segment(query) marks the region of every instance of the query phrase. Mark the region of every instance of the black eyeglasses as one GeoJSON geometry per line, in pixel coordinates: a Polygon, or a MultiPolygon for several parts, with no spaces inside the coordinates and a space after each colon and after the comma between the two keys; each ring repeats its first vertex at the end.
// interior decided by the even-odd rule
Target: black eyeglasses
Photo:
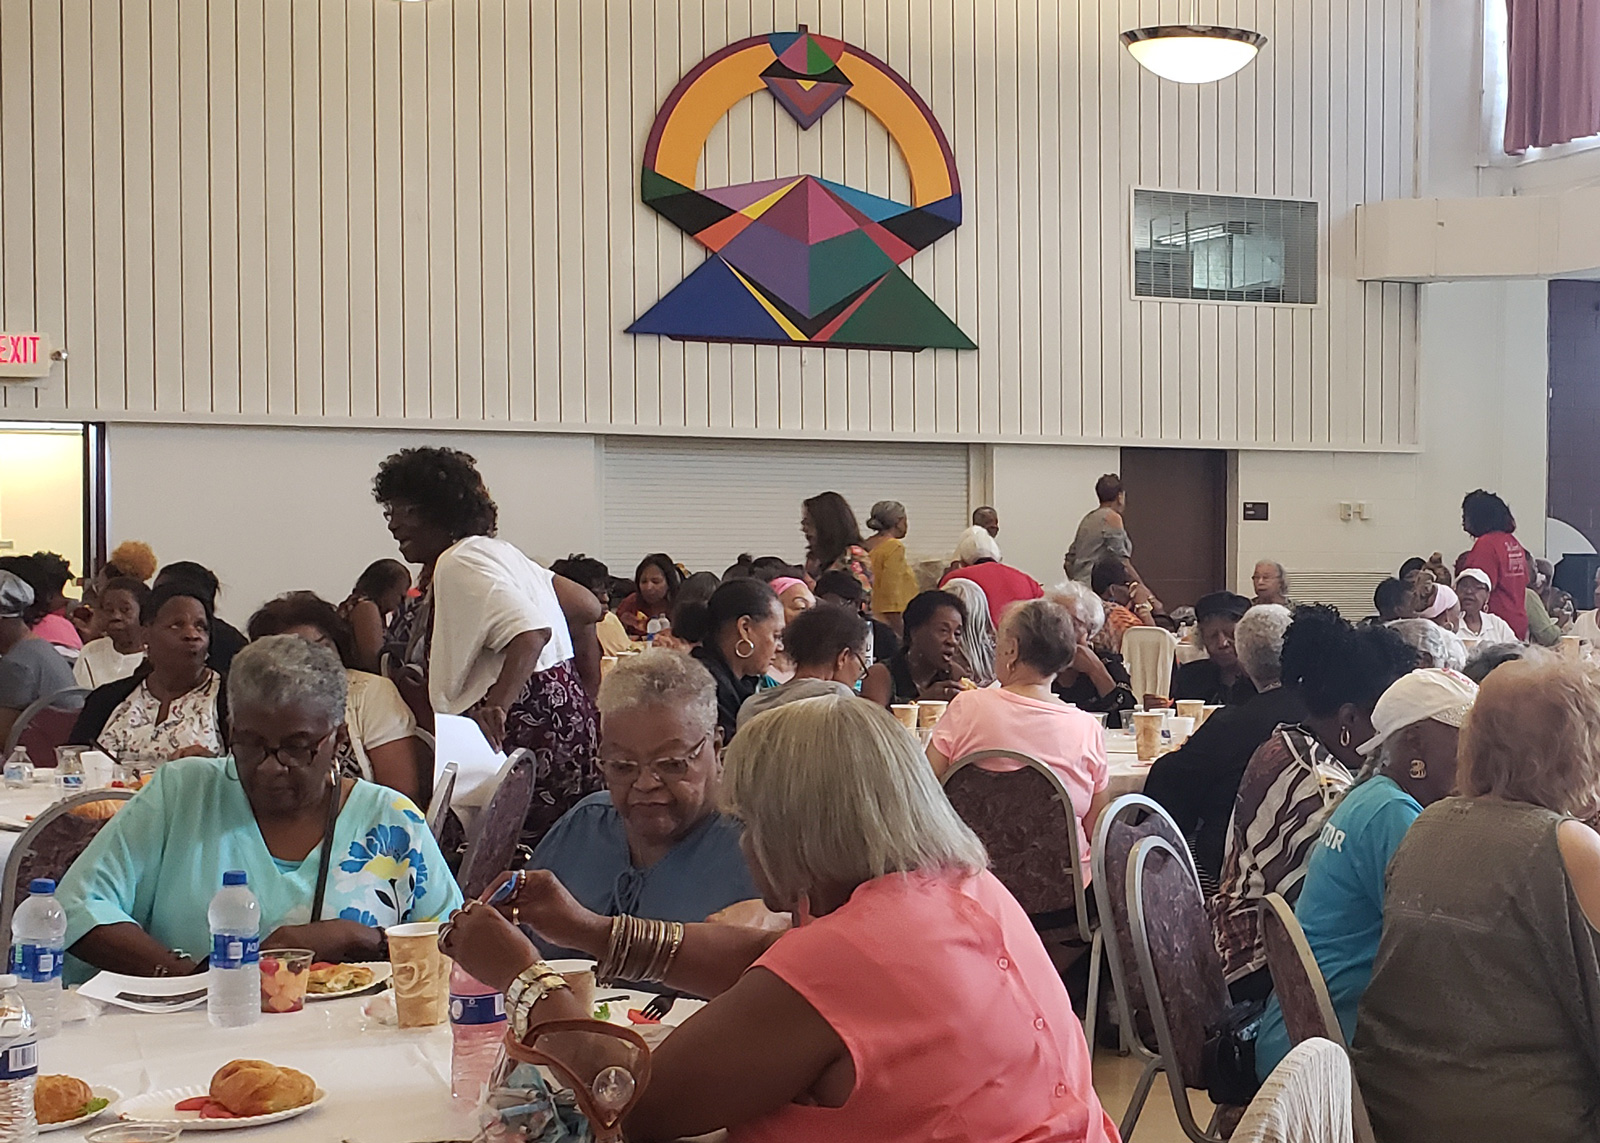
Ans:
{"type": "Polygon", "coordinates": [[[269,749],[266,745],[236,740],[233,745],[233,755],[236,763],[243,767],[253,768],[259,766],[270,756],[275,757],[279,764],[287,769],[306,769],[311,767],[319,751],[338,731],[334,729],[309,745],[295,745],[283,744],[269,749]]]}

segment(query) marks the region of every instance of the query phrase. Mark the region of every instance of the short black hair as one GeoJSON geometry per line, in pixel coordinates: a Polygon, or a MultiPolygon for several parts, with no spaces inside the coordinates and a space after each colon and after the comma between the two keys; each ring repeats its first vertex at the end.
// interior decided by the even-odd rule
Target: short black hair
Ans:
{"type": "Polygon", "coordinates": [[[497,508],[471,455],[458,450],[434,447],[419,447],[398,451],[383,461],[373,481],[373,494],[376,501],[387,506],[400,501],[413,505],[425,521],[457,539],[473,535],[495,536],[497,529],[497,508]]]}
{"type": "Polygon", "coordinates": [[[1196,622],[1202,622],[1208,619],[1222,617],[1238,620],[1251,608],[1250,600],[1241,595],[1228,591],[1218,591],[1200,597],[1194,605],[1196,622]]]}
{"type": "Polygon", "coordinates": [[[940,609],[949,608],[956,612],[964,625],[967,620],[967,612],[963,602],[957,595],[941,590],[930,590],[918,594],[907,604],[902,616],[903,630],[908,641],[913,631],[931,621],[940,609]]]}
{"type": "Polygon", "coordinates": [[[865,593],[860,583],[853,575],[843,570],[826,571],[817,579],[813,593],[819,597],[834,597],[856,605],[861,604],[865,598],[865,593]]]}
{"type": "Polygon", "coordinates": [[[151,588],[141,580],[131,576],[118,576],[107,581],[100,595],[102,601],[106,593],[114,590],[127,592],[132,598],[139,615],[140,624],[144,623],[147,616],[153,615],[150,606],[152,594],[151,588]]]}
{"type": "Polygon", "coordinates": [[[311,591],[295,591],[280,596],[262,605],[249,619],[246,630],[248,638],[253,642],[265,637],[282,634],[295,627],[308,626],[318,629],[332,642],[343,664],[349,669],[355,660],[356,650],[353,629],[338,613],[334,606],[311,591]]]}
{"type": "Polygon", "coordinates": [[[1379,583],[1374,592],[1373,603],[1380,617],[1392,617],[1404,604],[1410,593],[1408,586],[1396,577],[1388,577],[1379,583]]]}
{"type": "Polygon", "coordinates": [[[190,598],[200,603],[204,613],[208,634],[214,625],[214,595],[208,594],[203,587],[181,577],[176,577],[163,582],[159,581],[151,588],[147,607],[141,607],[141,622],[146,625],[152,623],[166,603],[176,598],[190,598]]]}
{"type": "Polygon", "coordinates": [[[611,579],[607,564],[579,552],[552,563],[549,570],[574,582],[597,594],[603,589],[609,596],[611,579]]]}
{"type": "Polygon", "coordinates": [[[1482,489],[1477,489],[1467,494],[1463,499],[1462,508],[1464,529],[1472,536],[1479,537],[1492,532],[1513,533],[1516,528],[1516,523],[1509,507],[1503,499],[1496,494],[1482,489]]]}
{"type": "Polygon", "coordinates": [[[781,608],[777,595],[767,583],[750,577],[722,582],[704,603],[692,601],[674,608],[671,621],[674,635],[691,643],[702,644],[714,640],[729,626],[742,617],[765,618],[781,608]]]}
{"type": "Polygon", "coordinates": [[[1517,643],[1492,643],[1481,645],[1474,649],[1463,669],[1463,673],[1474,682],[1481,685],[1486,677],[1499,666],[1507,662],[1524,658],[1526,653],[1525,645],[1517,643]]]}
{"type": "Polygon", "coordinates": [[[788,626],[783,636],[784,648],[797,665],[813,667],[831,664],[845,651],[863,652],[871,634],[871,625],[853,609],[834,604],[822,603],[800,613],[788,626]]]}
{"type": "Polygon", "coordinates": [[[1100,503],[1104,504],[1112,502],[1126,490],[1119,474],[1112,473],[1103,475],[1098,479],[1095,485],[1095,493],[1100,503]]]}
{"type": "Polygon", "coordinates": [[[1416,666],[1416,652],[1394,631],[1384,626],[1356,627],[1341,617],[1336,609],[1326,605],[1309,605],[1298,608],[1284,638],[1282,657],[1282,683],[1298,689],[1308,711],[1317,717],[1330,717],[1347,703],[1370,713],[1385,690],[1416,666]]]}
{"type": "Polygon", "coordinates": [[[1132,582],[1123,560],[1113,556],[1105,556],[1095,563],[1091,571],[1091,587],[1096,595],[1103,596],[1110,586],[1132,582]]]}
{"type": "Polygon", "coordinates": [[[411,586],[411,572],[405,564],[389,557],[372,562],[359,576],[354,586],[355,593],[369,600],[392,589],[411,586]]]}
{"type": "Polygon", "coordinates": [[[804,571],[778,556],[764,556],[751,561],[749,568],[752,576],[770,583],[779,578],[804,578],[804,571]]]}
{"type": "Polygon", "coordinates": [[[213,610],[220,590],[220,584],[218,578],[213,571],[194,561],[175,561],[162,567],[155,580],[155,586],[159,588],[162,584],[180,582],[188,585],[197,592],[203,593],[213,610]]]}
{"type": "Polygon", "coordinates": [[[52,599],[63,592],[68,583],[74,578],[68,560],[59,554],[47,551],[34,552],[32,557],[39,565],[44,577],[45,585],[52,599]]]}
{"type": "Polygon", "coordinates": [[[1414,556],[1406,560],[1400,567],[1398,573],[1398,578],[1403,580],[1418,571],[1424,570],[1427,566],[1426,561],[1419,557],[1414,556]]]}

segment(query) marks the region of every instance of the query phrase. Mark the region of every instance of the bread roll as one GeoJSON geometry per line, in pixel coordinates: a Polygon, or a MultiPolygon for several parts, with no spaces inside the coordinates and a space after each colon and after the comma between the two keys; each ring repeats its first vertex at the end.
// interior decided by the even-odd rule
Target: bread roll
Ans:
{"type": "Polygon", "coordinates": [[[66,1122],[79,1117],[84,1107],[95,1098],[89,1085],[77,1078],[65,1075],[39,1075],[37,1079],[34,1095],[35,1110],[37,1122],[42,1125],[66,1122]]]}
{"type": "Polygon", "coordinates": [[[210,1084],[210,1097],[238,1116],[244,1117],[269,1114],[293,1109],[311,1102],[315,1094],[315,1085],[311,1078],[293,1069],[281,1068],[266,1061],[242,1059],[229,1062],[216,1072],[210,1084]]]}

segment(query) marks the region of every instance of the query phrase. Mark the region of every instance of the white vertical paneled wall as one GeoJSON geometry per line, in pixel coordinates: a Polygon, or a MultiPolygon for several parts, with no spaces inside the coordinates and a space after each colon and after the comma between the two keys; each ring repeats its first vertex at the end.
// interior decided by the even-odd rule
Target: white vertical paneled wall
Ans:
{"type": "MultiPolygon", "coordinates": [[[[994,440],[1142,441],[1365,449],[1416,445],[1417,288],[1354,280],[1354,204],[1414,193],[1417,0],[1216,0],[1217,17],[1264,31],[1268,48],[1236,78],[1198,88],[1168,84],[1140,70],[1117,43],[1118,32],[1175,14],[1153,0],[254,0],[0,0],[0,327],[48,329],[72,355],[47,385],[0,388],[0,409],[25,415],[373,424],[416,422],[694,434],[915,436],[994,440]],[[622,329],[701,261],[702,249],[637,202],[637,174],[644,138],[659,103],[688,68],[729,41],[803,23],[863,46],[903,72],[934,108],[959,156],[967,223],[911,262],[910,273],[980,345],[978,352],[879,352],[691,344],[627,336],[622,329]],[[1313,308],[1132,300],[1129,279],[1129,191],[1134,185],[1316,199],[1324,205],[1323,303],[1313,308]]],[[[907,194],[905,171],[880,127],[850,103],[804,134],[762,93],[736,108],[711,137],[702,173],[712,183],[810,171],[888,196],[907,194]]]]}

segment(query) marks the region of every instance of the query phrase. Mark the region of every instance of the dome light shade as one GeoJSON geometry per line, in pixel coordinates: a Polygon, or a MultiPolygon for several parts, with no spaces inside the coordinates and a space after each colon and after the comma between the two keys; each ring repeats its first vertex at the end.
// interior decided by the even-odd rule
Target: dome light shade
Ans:
{"type": "Polygon", "coordinates": [[[1198,84],[1214,82],[1235,74],[1252,61],[1267,41],[1265,36],[1257,32],[1225,26],[1161,25],[1124,31],[1120,38],[1134,59],[1144,68],[1163,78],[1179,83],[1198,84]]]}

